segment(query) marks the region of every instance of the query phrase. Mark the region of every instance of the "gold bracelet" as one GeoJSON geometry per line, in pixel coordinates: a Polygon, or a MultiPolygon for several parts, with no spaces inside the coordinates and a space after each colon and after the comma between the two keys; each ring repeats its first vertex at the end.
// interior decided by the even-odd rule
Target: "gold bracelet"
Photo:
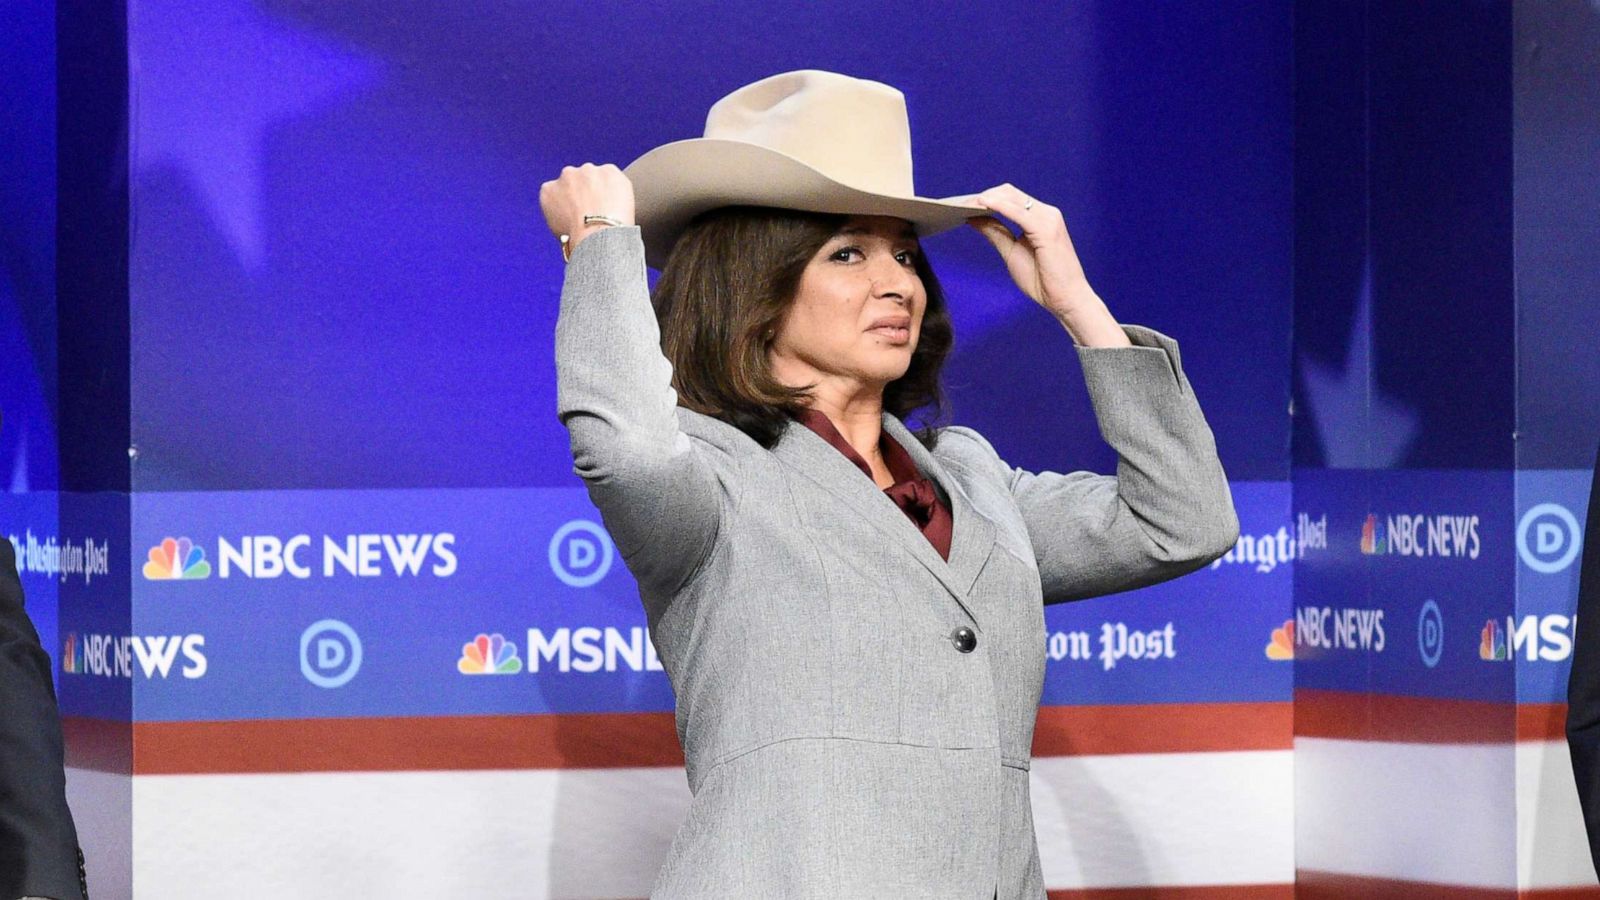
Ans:
{"type": "MultiPolygon", "coordinates": [[[[582,225],[589,226],[598,224],[613,227],[622,225],[621,220],[611,216],[599,214],[585,214],[582,219],[582,225]]],[[[562,234],[558,236],[561,247],[564,262],[570,261],[571,245],[569,234],[562,234]]]]}

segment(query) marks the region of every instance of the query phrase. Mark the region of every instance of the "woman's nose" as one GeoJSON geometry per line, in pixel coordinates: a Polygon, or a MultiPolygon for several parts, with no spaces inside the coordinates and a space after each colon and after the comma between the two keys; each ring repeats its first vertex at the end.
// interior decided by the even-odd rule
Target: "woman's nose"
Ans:
{"type": "Polygon", "coordinates": [[[873,285],[875,294],[882,296],[896,296],[903,302],[910,302],[917,280],[915,272],[891,256],[880,261],[873,273],[873,285]]]}

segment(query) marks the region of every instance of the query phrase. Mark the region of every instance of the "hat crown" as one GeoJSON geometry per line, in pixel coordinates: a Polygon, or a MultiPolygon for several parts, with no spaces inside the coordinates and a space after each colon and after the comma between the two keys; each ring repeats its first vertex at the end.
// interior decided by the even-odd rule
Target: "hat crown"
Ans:
{"type": "Polygon", "coordinates": [[[909,123],[903,93],[882,83],[816,70],[801,70],[775,75],[737,89],[714,104],[708,113],[704,138],[752,143],[788,155],[839,183],[868,192],[901,197],[914,197],[909,123]]]}

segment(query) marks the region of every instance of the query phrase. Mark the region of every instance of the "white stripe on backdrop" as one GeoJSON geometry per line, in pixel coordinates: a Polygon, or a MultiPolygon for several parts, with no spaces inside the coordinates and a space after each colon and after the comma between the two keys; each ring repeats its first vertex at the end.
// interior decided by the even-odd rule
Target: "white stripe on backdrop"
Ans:
{"type": "MultiPolygon", "coordinates": [[[[140,776],[134,777],[134,871],[140,897],[185,898],[431,898],[463,896],[521,898],[645,897],[687,804],[688,794],[681,768],[642,769],[140,776]]],[[[1293,880],[1292,764],[1289,750],[1035,759],[1032,784],[1045,880],[1051,888],[1133,885],[1286,884],[1293,880]]]]}
{"type": "Polygon", "coordinates": [[[1518,870],[1517,887],[1523,890],[1597,885],[1597,881],[1576,792],[1569,750],[1565,741],[1523,741],[1516,747],[1516,773],[1518,870]]]}
{"type": "Polygon", "coordinates": [[[1516,750],[1513,744],[1408,744],[1299,737],[1295,739],[1296,799],[1295,829],[1299,869],[1316,872],[1486,888],[1515,888],[1517,867],[1513,802],[1516,750]]]}

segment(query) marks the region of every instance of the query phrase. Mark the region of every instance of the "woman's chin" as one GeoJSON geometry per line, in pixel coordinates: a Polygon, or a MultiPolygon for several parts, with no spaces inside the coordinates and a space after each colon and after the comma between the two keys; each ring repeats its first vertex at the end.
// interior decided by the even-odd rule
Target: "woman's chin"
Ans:
{"type": "Polygon", "coordinates": [[[864,385],[876,385],[883,387],[901,378],[909,371],[912,353],[909,345],[891,348],[881,348],[874,352],[856,356],[847,362],[841,360],[842,366],[834,371],[841,375],[846,375],[864,385]]]}
{"type": "Polygon", "coordinates": [[[906,364],[895,366],[876,368],[869,374],[868,379],[873,382],[885,386],[903,377],[909,369],[909,360],[906,364]]]}

